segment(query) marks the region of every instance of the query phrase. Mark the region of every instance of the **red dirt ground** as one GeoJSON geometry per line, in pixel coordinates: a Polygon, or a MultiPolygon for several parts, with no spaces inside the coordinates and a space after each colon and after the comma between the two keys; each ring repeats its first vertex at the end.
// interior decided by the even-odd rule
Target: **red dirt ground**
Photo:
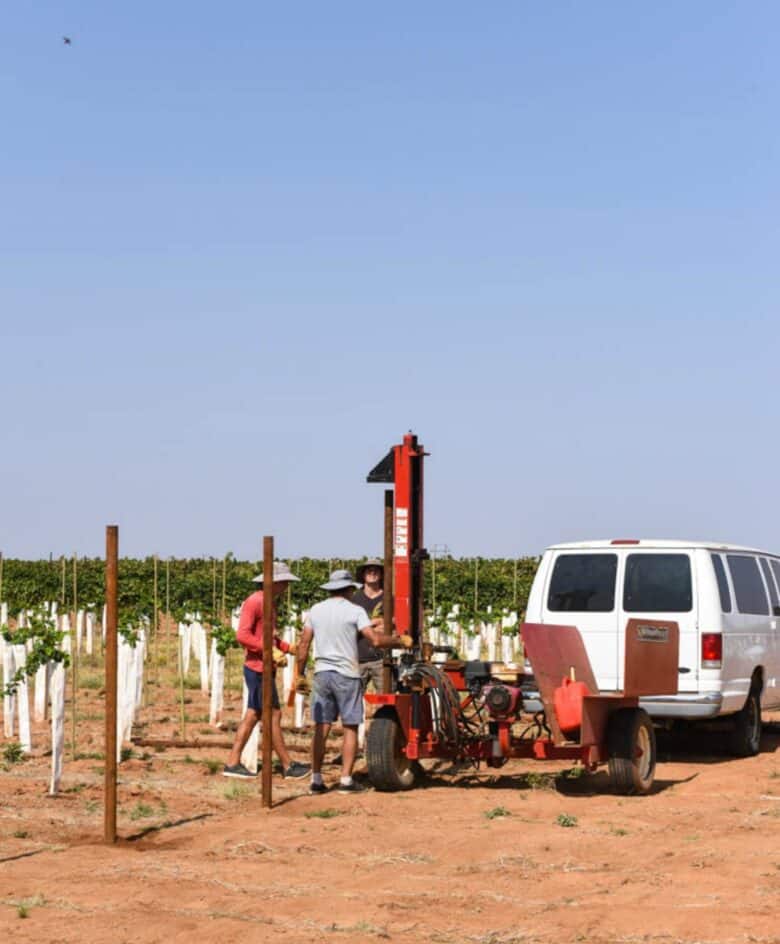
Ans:
{"type": "MultiPolygon", "coordinates": [[[[662,743],[655,793],[642,799],[611,794],[606,773],[569,780],[553,776],[568,765],[512,761],[500,771],[436,771],[423,787],[408,793],[307,796],[308,783],[274,779],[275,809],[262,810],[258,785],[228,780],[208,770],[224,762],[227,750],[213,746],[159,751],[141,747],[120,768],[118,828],[122,840],[114,847],[103,846],[101,692],[81,692],[78,750],[97,755],[65,763],[61,796],[47,797],[49,758],[42,753],[0,771],[0,933],[4,942],[173,942],[250,940],[282,942],[402,940],[438,944],[511,944],[515,942],[780,942],[780,715],[766,715],[762,754],[739,761],[717,752],[717,738],[696,739],[681,747],[662,743]]],[[[178,735],[176,704],[143,709],[144,736],[178,735]]],[[[291,735],[288,741],[298,759],[305,759],[309,735],[291,735]]],[[[190,690],[188,711],[207,711],[205,696],[190,690]]],[[[207,740],[205,723],[195,720],[187,732],[207,740]]],[[[46,726],[39,726],[35,743],[47,746],[46,726]]],[[[339,771],[331,766],[326,779],[335,783],[339,771]]],[[[228,718],[238,717],[234,699],[228,718]]]]}

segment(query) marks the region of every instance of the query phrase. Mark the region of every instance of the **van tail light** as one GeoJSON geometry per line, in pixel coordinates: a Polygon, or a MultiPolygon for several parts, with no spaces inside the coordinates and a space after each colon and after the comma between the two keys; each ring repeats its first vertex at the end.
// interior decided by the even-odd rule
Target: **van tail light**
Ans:
{"type": "Polygon", "coordinates": [[[721,668],[722,662],[722,633],[702,633],[701,638],[701,664],[702,668],[721,668]]]}

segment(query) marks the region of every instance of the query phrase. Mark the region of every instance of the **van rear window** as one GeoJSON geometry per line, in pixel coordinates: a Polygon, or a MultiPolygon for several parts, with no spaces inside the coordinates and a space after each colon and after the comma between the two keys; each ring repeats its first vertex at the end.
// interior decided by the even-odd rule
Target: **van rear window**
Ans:
{"type": "Polygon", "coordinates": [[[561,554],[555,561],[548,597],[548,610],[555,612],[610,612],[614,609],[615,587],[617,568],[617,554],[561,554]]]}
{"type": "Polygon", "coordinates": [[[740,613],[756,615],[769,615],[769,605],[756,558],[750,556],[734,555],[727,555],[727,559],[735,592],[737,607],[740,613]]]}
{"type": "Polygon", "coordinates": [[[626,612],[660,613],[691,612],[693,603],[690,560],[687,554],[632,554],[627,556],[624,587],[623,607],[626,612]]]}

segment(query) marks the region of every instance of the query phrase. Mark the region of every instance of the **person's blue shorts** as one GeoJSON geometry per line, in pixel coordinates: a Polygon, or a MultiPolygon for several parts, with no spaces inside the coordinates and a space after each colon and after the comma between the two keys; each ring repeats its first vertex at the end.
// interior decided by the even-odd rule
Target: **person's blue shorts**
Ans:
{"type": "MultiPolygon", "coordinates": [[[[260,715],[262,715],[263,707],[263,674],[253,670],[244,665],[243,669],[244,677],[248,690],[248,707],[260,715]]],[[[280,702],[275,682],[273,683],[272,702],[273,708],[280,709],[280,702]]]]}
{"type": "Polygon", "coordinates": [[[362,682],[360,678],[349,678],[335,671],[315,672],[311,710],[314,722],[331,724],[340,717],[344,725],[359,725],[364,719],[362,682]]]}

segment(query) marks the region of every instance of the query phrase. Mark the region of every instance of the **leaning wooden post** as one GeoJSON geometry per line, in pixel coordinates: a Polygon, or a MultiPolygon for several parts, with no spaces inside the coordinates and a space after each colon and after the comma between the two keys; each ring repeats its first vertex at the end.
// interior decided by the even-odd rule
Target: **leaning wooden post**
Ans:
{"type": "Polygon", "coordinates": [[[262,741],[262,806],[270,809],[272,805],[272,722],[273,706],[272,699],[274,675],[273,670],[274,599],[273,594],[273,575],[274,541],[272,536],[265,536],[263,542],[264,558],[263,581],[263,668],[262,741]]]}
{"type": "MultiPolygon", "coordinates": [[[[384,560],[383,583],[383,631],[385,635],[393,635],[393,601],[393,515],[394,493],[392,489],[386,489],[384,495],[384,560]]],[[[383,662],[382,689],[384,693],[392,692],[392,662],[391,651],[385,647],[383,651],[383,662]]]]}
{"type": "Polygon", "coordinates": [[[117,784],[117,673],[118,651],[117,647],[118,551],[118,525],[109,525],[106,529],[106,602],[105,653],[105,757],[104,840],[108,843],[116,842],[117,784]]]}

